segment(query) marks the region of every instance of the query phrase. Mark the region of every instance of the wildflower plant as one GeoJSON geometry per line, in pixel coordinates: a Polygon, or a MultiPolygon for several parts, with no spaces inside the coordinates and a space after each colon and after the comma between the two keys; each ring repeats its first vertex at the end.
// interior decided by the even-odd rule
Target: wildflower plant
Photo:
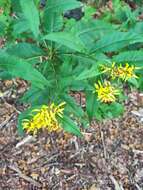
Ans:
{"type": "Polygon", "coordinates": [[[12,0],[0,5],[2,9],[6,6],[8,11],[5,13],[8,20],[8,24],[0,19],[0,24],[5,23],[6,29],[1,34],[6,40],[4,48],[0,50],[0,79],[9,79],[17,77],[28,81],[28,88],[24,95],[20,98],[20,102],[28,104],[30,107],[19,115],[18,124],[18,129],[20,133],[26,132],[35,134],[41,130],[55,131],[64,130],[78,136],[82,136],[81,131],[88,126],[88,124],[92,119],[101,120],[107,118],[112,118],[118,116],[123,113],[123,106],[121,100],[123,85],[120,85],[118,79],[120,80],[120,84],[123,84],[132,78],[140,81],[142,77],[142,69],[136,71],[137,66],[142,68],[143,58],[143,51],[137,49],[142,46],[143,38],[141,34],[138,30],[138,26],[133,29],[129,29],[123,30],[118,23],[111,23],[102,19],[95,19],[92,17],[93,11],[89,11],[86,5],[76,0],[48,0],[45,7],[41,7],[39,0],[12,0]],[[85,10],[85,17],[78,21],[64,18],[64,13],[69,10],[80,7],[85,10]],[[86,99],[85,107],[83,107],[71,96],[71,92],[84,94],[86,99]],[[117,64],[112,64],[114,62],[117,64]]]}

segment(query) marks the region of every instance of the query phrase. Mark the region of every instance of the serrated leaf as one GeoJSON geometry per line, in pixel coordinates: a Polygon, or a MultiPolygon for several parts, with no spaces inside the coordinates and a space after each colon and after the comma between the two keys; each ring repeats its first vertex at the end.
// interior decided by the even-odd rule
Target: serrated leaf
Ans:
{"type": "Polygon", "coordinates": [[[36,38],[38,37],[39,33],[39,27],[40,23],[38,10],[37,9],[35,5],[33,0],[20,0],[20,3],[22,10],[23,13],[25,18],[27,21],[29,25],[29,27],[32,32],[36,38]]]}
{"type": "Polygon", "coordinates": [[[27,103],[33,106],[36,105],[38,105],[47,104],[49,100],[48,90],[46,89],[42,90],[38,90],[40,89],[34,86],[32,86],[22,97],[20,100],[20,102],[27,103]]]}
{"type": "Polygon", "coordinates": [[[93,47],[92,52],[100,51],[107,52],[111,52],[116,51],[122,48],[138,42],[140,43],[143,42],[143,38],[140,36],[136,34],[129,32],[121,32],[115,31],[117,32],[114,32],[110,34],[108,34],[104,36],[99,40],[96,42],[94,48],[93,47]]]}
{"type": "Polygon", "coordinates": [[[113,57],[113,61],[118,62],[125,62],[132,63],[138,65],[143,66],[143,51],[139,50],[140,51],[130,51],[122,52],[117,55],[113,57]]]}
{"type": "Polygon", "coordinates": [[[9,72],[5,71],[0,71],[0,79],[4,80],[8,80],[12,79],[12,77],[9,72]]]}
{"type": "Polygon", "coordinates": [[[82,137],[82,135],[79,128],[74,122],[73,120],[72,120],[68,117],[64,115],[64,117],[60,119],[62,123],[62,127],[64,130],[77,136],[82,137]]]}
{"type": "Polygon", "coordinates": [[[51,12],[49,11],[45,13],[44,18],[44,26],[46,33],[55,32],[60,31],[62,29],[63,23],[63,18],[61,14],[60,16],[60,14],[56,12],[51,12]]]}
{"type": "Polygon", "coordinates": [[[99,102],[98,102],[96,97],[94,93],[92,92],[94,91],[87,91],[86,94],[86,109],[90,122],[92,119],[92,118],[96,116],[96,113],[98,109],[98,106],[99,102]]]}
{"type": "Polygon", "coordinates": [[[67,1],[63,0],[53,0],[55,1],[51,0],[48,0],[47,6],[46,7],[46,11],[50,11],[59,12],[61,13],[65,11],[77,8],[81,6],[82,5],[81,2],[80,2],[76,0],[65,0],[67,1]]]}
{"type": "Polygon", "coordinates": [[[3,51],[1,51],[0,54],[0,68],[9,72],[9,74],[13,76],[14,77],[19,77],[26,80],[31,82],[31,83],[39,88],[44,89],[49,83],[45,78],[39,71],[32,67],[32,65],[28,62],[15,56],[10,55],[6,53],[3,51]]]}
{"type": "Polygon", "coordinates": [[[83,45],[79,39],[75,36],[74,35],[67,32],[58,32],[54,33],[51,33],[45,36],[44,39],[52,41],[60,44],[76,51],[81,52],[82,52],[84,48],[83,49],[83,45]]]}
{"type": "Polygon", "coordinates": [[[103,118],[110,118],[111,119],[119,116],[123,113],[124,109],[122,104],[115,102],[112,103],[108,105],[109,104],[102,104],[100,105],[100,109],[103,115],[103,118]]]}
{"type": "Polygon", "coordinates": [[[66,0],[68,1],[62,0],[48,0],[48,2],[45,8],[44,15],[44,27],[46,32],[56,32],[62,29],[63,23],[63,17],[62,15],[64,11],[65,13],[65,11],[80,7],[81,5],[81,3],[75,0],[66,0]]]}
{"type": "Polygon", "coordinates": [[[34,44],[30,43],[23,42],[21,43],[16,44],[9,46],[6,50],[6,51],[8,54],[16,56],[22,58],[31,58],[39,56],[45,55],[45,54],[42,49],[41,49],[34,44]]]}
{"type": "Polygon", "coordinates": [[[76,77],[75,76],[75,80],[84,80],[95,77],[99,76],[99,75],[102,73],[97,70],[97,66],[93,66],[89,69],[87,69],[81,72],[81,74],[76,77]]]}
{"type": "Polygon", "coordinates": [[[111,24],[109,24],[100,20],[94,20],[90,19],[92,20],[86,20],[88,21],[82,20],[78,22],[77,22],[75,26],[73,26],[73,30],[77,31],[76,32],[76,35],[80,38],[85,45],[87,47],[85,48],[90,50],[95,47],[95,42],[103,36],[108,33],[110,33],[114,31],[114,29],[111,24]]]}
{"type": "Polygon", "coordinates": [[[61,98],[67,103],[68,111],[70,111],[78,117],[83,117],[84,115],[84,113],[82,109],[79,105],[77,105],[76,101],[71,97],[67,95],[66,95],[61,98]]]}
{"type": "Polygon", "coordinates": [[[29,25],[27,21],[28,20],[23,19],[19,19],[13,26],[13,35],[15,36],[22,33],[27,31],[28,29],[29,31],[29,25]]]}

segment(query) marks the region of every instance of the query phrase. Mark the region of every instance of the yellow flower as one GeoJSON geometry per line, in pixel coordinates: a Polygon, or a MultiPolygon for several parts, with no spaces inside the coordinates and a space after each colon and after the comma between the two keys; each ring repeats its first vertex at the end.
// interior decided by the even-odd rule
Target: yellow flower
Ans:
{"type": "Polygon", "coordinates": [[[119,91],[112,86],[110,82],[106,81],[102,84],[101,83],[99,80],[98,84],[95,84],[95,92],[97,93],[98,97],[98,98],[101,102],[108,103],[115,102],[116,100],[116,95],[120,94],[119,93],[119,91]]]}
{"type": "Polygon", "coordinates": [[[127,62],[125,66],[119,65],[121,66],[117,67],[117,69],[115,71],[115,75],[123,80],[127,81],[128,79],[135,78],[139,78],[135,75],[135,71],[136,67],[133,65],[130,66],[127,62]]]}
{"type": "Polygon", "coordinates": [[[60,123],[58,121],[58,117],[63,117],[63,114],[65,102],[63,102],[57,106],[53,103],[47,106],[48,105],[44,105],[39,109],[33,109],[35,110],[31,111],[37,114],[32,115],[32,119],[28,120],[29,119],[24,119],[22,123],[23,127],[23,129],[26,129],[28,133],[29,132],[32,132],[30,133],[36,134],[40,128],[41,129],[46,128],[49,132],[54,131],[56,131],[60,129],[60,123]]]}
{"type": "Polygon", "coordinates": [[[138,78],[135,74],[135,70],[138,69],[138,68],[133,65],[130,66],[127,62],[125,65],[126,66],[124,66],[120,64],[120,66],[116,66],[115,62],[113,62],[111,66],[112,67],[102,66],[103,73],[104,72],[109,73],[109,75],[113,78],[111,79],[120,78],[125,81],[126,81],[132,78],[138,78]]]}

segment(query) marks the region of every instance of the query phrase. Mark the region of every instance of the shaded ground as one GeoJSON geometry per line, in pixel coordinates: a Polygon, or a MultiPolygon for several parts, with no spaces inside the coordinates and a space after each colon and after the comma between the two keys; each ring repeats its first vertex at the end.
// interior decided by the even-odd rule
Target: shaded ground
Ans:
{"type": "Polygon", "coordinates": [[[119,119],[110,120],[100,124],[93,122],[90,128],[85,131],[85,139],[80,139],[71,135],[62,133],[58,134],[53,133],[49,134],[45,132],[41,133],[37,138],[30,138],[31,142],[25,144],[17,147],[17,143],[21,142],[23,138],[18,136],[16,128],[17,116],[22,108],[20,105],[16,105],[15,100],[24,91],[25,85],[19,81],[15,81],[14,84],[9,81],[4,83],[0,82],[1,97],[0,106],[0,190],[143,190],[143,124],[141,124],[136,116],[131,113],[132,110],[137,110],[141,107],[140,102],[137,101],[137,93],[132,93],[128,102],[126,102],[126,111],[123,117],[119,119]]]}

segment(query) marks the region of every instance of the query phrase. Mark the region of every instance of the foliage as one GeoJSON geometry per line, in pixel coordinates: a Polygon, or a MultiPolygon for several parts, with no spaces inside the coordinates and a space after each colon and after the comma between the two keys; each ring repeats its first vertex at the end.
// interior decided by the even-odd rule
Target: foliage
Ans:
{"type": "MultiPolygon", "coordinates": [[[[114,61],[119,65],[122,64],[122,69],[128,61],[129,66],[133,64],[142,68],[142,46],[143,38],[141,29],[143,26],[143,21],[136,23],[136,14],[132,13],[130,9],[125,6],[123,12],[118,12],[120,7],[118,7],[113,19],[107,18],[107,14],[103,15],[100,19],[94,19],[92,15],[94,11],[93,8],[87,7],[78,1],[74,0],[70,0],[66,1],[62,0],[49,0],[44,8],[40,8],[39,1],[29,0],[18,0],[16,1],[7,1],[7,4],[0,5],[4,10],[4,6],[7,6],[6,12],[2,18],[2,22],[0,16],[0,27],[2,23],[8,28],[1,33],[2,36],[7,39],[5,46],[0,52],[0,77],[3,79],[17,77],[21,78],[29,82],[29,88],[20,101],[26,103],[30,104],[30,108],[19,116],[18,127],[20,132],[23,132],[22,123],[23,119],[28,118],[31,110],[53,103],[58,104],[65,102],[64,112],[63,117],[58,120],[64,130],[79,136],[81,135],[79,126],[86,127],[93,118],[100,120],[107,118],[113,118],[123,113],[123,107],[122,102],[124,98],[123,93],[123,88],[125,83],[130,84],[130,81],[125,81],[118,78],[114,79],[102,69],[102,65],[111,68],[114,61]],[[112,90],[117,88],[120,93],[116,101],[113,98],[106,102],[98,97],[98,92],[96,93],[94,87],[100,80],[100,85],[109,80],[115,88],[110,88],[112,94],[112,90]],[[68,20],[63,17],[64,13],[69,10],[81,7],[85,7],[85,15],[79,22],[72,19],[68,20]],[[71,95],[71,92],[75,92],[84,93],[86,98],[86,103],[85,108],[81,107],[74,99],[71,95]],[[120,17],[128,10],[128,14],[125,20],[120,17]],[[121,22],[114,22],[119,19],[121,22]]],[[[133,79],[141,83],[141,78],[142,72],[137,70],[138,79],[133,79]]],[[[103,84],[102,90],[108,91],[103,84]]]]}

